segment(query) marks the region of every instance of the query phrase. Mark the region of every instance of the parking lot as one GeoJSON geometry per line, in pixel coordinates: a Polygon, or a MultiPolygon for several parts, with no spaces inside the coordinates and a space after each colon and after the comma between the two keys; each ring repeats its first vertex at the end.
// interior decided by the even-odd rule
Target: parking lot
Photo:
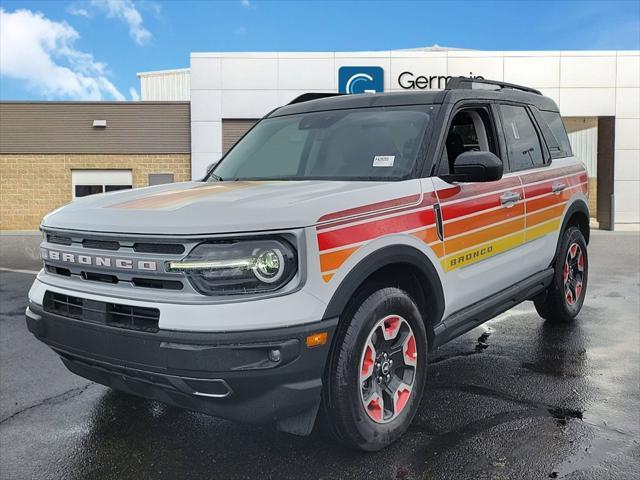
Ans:
{"type": "Polygon", "coordinates": [[[0,479],[104,478],[327,479],[450,479],[637,478],[640,467],[640,234],[595,232],[591,238],[589,287],[584,309],[575,324],[560,326],[545,325],[528,302],[457,339],[432,354],[424,402],[409,432],[398,442],[382,452],[367,454],[351,451],[331,443],[318,433],[306,438],[279,433],[269,427],[241,425],[118,393],[70,374],[51,350],[31,337],[23,321],[27,292],[37,267],[32,248],[15,241],[10,254],[5,250],[1,267],[0,370],[0,479]]]}

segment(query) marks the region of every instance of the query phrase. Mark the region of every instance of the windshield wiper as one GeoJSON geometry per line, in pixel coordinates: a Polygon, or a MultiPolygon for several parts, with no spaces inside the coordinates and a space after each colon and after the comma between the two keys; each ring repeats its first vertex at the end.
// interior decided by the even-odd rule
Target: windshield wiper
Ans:
{"type": "Polygon", "coordinates": [[[210,174],[209,172],[209,179],[213,178],[213,179],[217,181],[222,182],[224,181],[224,179],[216,174],[211,172],[210,174]]]}

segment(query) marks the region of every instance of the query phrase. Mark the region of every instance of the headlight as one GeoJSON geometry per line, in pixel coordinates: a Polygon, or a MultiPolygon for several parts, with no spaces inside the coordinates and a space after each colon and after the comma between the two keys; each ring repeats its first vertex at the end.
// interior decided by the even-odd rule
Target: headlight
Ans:
{"type": "Polygon", "coordinates": [[[207,295],[234,295],[272,292],[286,285],[294,276],[297,270],[297,261],[295,249],[286,241],[279,239],[248,239],[248,240],[209,242],[198,244],[183,261],[167,261],[167,271],[184,271],[197,292],[207,295]]]}

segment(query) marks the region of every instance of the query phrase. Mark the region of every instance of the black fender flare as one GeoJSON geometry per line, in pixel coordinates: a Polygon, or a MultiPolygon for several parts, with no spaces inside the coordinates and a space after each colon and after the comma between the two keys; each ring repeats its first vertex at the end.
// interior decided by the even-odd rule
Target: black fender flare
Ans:
{"type": "Polygon", "coordinates": [[[566,229],[569,221],[575,213],[581,213],[585,216],[586,220],[586,225],[585,240],[588,245],[589,241],[590,234],[589,217],[589,211],[587,203],[583,199],[579,198],[573,201],[565,213],[560,231],[560,235],[557,246],[556,251],[560,243],[563,233],[566,229]]]}
{"type": "Polygon", "coordinates": [[[390,245],[379,249],[362,259],[347,275],[341,282],[328,304],[323,318],[332,318],[339,317],[359,287],[374,273],[384,267],[396,264],[408,264],[418,269],[428,283],[430,288],[424,288],[425,292],[430,291],[429,301],[434,303],[429,307],[433,309],[435,318],[428,319],[434,325],[440,321],[445,307],[444,295],[440,279],[434,266],[429,258],[422,252],[416,248],[408,245],[390,245]]]}

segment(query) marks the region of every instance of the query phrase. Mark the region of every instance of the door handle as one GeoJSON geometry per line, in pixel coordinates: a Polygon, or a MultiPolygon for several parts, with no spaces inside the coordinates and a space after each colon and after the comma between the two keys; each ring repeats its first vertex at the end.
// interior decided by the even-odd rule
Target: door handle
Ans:
{"type": "Polygon", "coordinates": [[[500,199],[501,203],[504,207],[509,208],[513,207],[515,203],[521,199],[521,194],[518,192],[508,192],[504,194],[500,197],[500,199]]]}
{"type": "Polygon", "coordinates": [[[558,195],[563,191],[566,189],[567,185],[564,183],[557,183],[552,185],[551,189],[554,194],[558,195]]]}

